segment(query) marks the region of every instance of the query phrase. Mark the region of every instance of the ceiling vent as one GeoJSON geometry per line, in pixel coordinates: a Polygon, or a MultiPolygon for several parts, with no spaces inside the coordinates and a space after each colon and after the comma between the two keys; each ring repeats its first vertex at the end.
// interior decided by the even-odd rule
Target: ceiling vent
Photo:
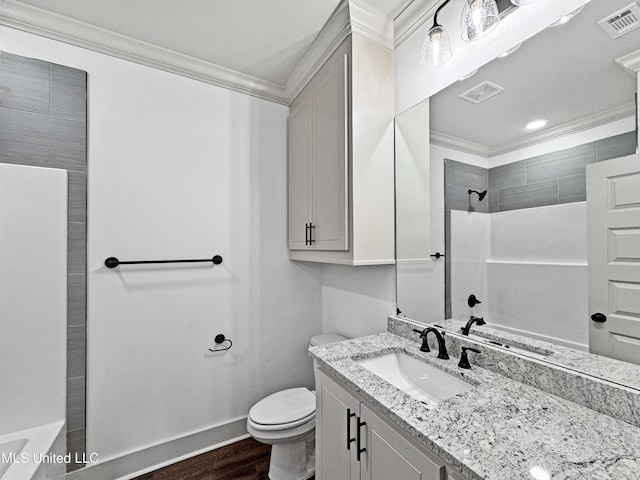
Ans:
{"type": "Polygon", "coordinates": [[[504,88],[488,81],[486,81],[469,90],[460,95],[460,99],[461,98],[475,104],[479,104],[500,93],[504,91],[504,88]]]}
{"type": "Polygon", "coordinates": [[[598,22],[600,26],[612,39],[616,39],[640,27],[640,6],[635,2],[626,7],[598,22]]]}

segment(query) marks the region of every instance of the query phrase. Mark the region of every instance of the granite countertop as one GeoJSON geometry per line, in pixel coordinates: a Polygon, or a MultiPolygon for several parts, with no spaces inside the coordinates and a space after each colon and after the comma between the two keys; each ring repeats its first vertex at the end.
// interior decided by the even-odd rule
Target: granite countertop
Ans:
{"type": "MultiPolygon", "coordinates": [[[[640,390],[640,366],[615,359],[606,357],[527,337],[506,332],[492,327],[490,323],[483,326],[474,325],[471,330],[472,334],[485,339],[506,343],[546,354],[543,360],[549,363],[619,384],[629,388],[640,390]]],[[[466,322],[456,319],[448,319],[438,323],[446,330],[459,333],[461,328],[465,326],[466,322]]]]}
{"type": "Polygon", "coordinates": [[[458,359],[437,360],[437,353],[420,353],[418,344],[390,333],[374,335],[310,348],[309,353],[328,374],[355,392],[394,423],[472,480],[585,480],[637,480],[640,476],[640,428],[636,427],[478,367],[468,370],[457,369],[458,359]],[[356,363],[354,359],[374,356],[394,351],[402,351],[464,379],[476,387],[432,406],[419,402],[356,363]]]}

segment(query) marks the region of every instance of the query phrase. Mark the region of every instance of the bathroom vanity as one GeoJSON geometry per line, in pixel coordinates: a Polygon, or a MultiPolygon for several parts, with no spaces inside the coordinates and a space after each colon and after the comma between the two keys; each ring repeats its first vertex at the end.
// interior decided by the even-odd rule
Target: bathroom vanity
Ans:
{"type": "MultiPolygon", "coordinates": [[[[317,386],[317,479],[322,480],[348,479],[387,480],[391,478],[448,480],[549,479],[636,479],[640,470],[640,429],[622,408],[606,415],[535,387],[490,369],[477,367],[477,360],[484,358],[485,366],[491,365],[493,352],[489,346],[480,348],[481,354],[470,354],[471,370],[457,368],[462,342],[447,334],[450,360],[437,359],[437,346],[429,353],[421,352],[418,334],[413,333],[416,323],[396,317],[389,320],[389,332],[312,348],[309,352],[316,362],[317,386]],[[392,352],[399,358],[408,357],[423,363],[426,369],[433,367],[449,376],[437,383],[446,384],[449,377],[470,386],[459,393],[426,399],[396,380],[364,359],[380,358],[392,352]]],[[[523,377],[546,375],[544,370],[536,371],[535,359],[528,359],[532,371],[515,362],[523,377]]],[[[522,360],[517,354],[507,353],[517,361],[522,360]]],[[[416,386],[430,394],[429,387],[416,386]]]]}

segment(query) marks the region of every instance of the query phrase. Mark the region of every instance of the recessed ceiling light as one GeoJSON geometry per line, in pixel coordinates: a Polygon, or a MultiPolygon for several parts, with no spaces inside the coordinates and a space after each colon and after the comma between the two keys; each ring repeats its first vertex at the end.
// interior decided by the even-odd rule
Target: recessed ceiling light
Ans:
{"type": "Polygon", "coordinates": [[[541,128],[545,126],[548,122],[548,120],[544,119],[540,119],[529,122],[526,126],[526,129],[531,130],[536,130],[541,128]]]}
{"type": "Polygon", "coordinates": [[[585,6],[582,6],[577,9],[563,16],[555,22],[548,26],[550,27],[548,28],[555,27],[566,24],[568,22],[579,13],[581,12],[584,7],[585,6]]]}
{"type": "Polygon", "coordinates": [[[521,42],[513,47],[505,51],[499,55],[498,54],[498,58],[504,58],[515,52],[515,51],[519,49],[522,44],[521,42]]]}
{"type": "Polygon", "coordinates": [[[472,77],[473,76],[478,72],[478,69],[474,69],[474,70],[460,77],[459,81],[462,81],[472,77]]]}

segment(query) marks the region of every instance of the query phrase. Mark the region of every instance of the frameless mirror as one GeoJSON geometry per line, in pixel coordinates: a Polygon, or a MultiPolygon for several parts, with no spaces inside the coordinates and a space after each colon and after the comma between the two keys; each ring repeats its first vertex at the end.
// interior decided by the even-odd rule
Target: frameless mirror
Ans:
{"type": "MultiPolygon", "coordinates": [[[[489,325],[471,327],[481,336],[484,329],[518,344],[518,337],[546,352],[542,359],[582,371],[579,353],[589,349],[589,317],[587,307],[587,253],[585,165],[636,153],[636,100],[637,78],[615,60],[640,49],[640,29],[626,28],[618,38],[610,20],[626,14],[629,0],[593,0],[569,22],[547,29],[522,44],[518,49],[480,68],[474,75],[452,85],[430,98],[430,169],[444,169],[444,260],[425,262],[423,268],[406,268],[406,258],[398,257],[398,307],[405,316],[429,324],[451,318],[465,323],[472,315],[484,318],[489,325]],[[437,289],[424,289],[437,277],[443,286],[445,303],[437,313],[423,305],[439,301],[437,289]],[[425,277],[418,286],[411,280],[418,269],[425,277]],[[469,296],[473,294],[483,303],[470,306],[469,296]],[[436,273],[438,268],[446,269],[446,281],[436,273]]],[[[443,326],[459,333],[461,322],[450,321],[443,326]]],[[[431,195],[431,208],[441,208],[431,195]]],[[[412,205],[406,198],[397,206],[412,205]]],[[[397,172],[398,179],[410,173],[397,172]]],[[[432,224],[432,232],[443,227],[432,224]]]]}

